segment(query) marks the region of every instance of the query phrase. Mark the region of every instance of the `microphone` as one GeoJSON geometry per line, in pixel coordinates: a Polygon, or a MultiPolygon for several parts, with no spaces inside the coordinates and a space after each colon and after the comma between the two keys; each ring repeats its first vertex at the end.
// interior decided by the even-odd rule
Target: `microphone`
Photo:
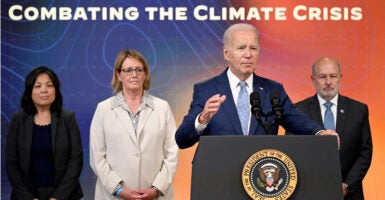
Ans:
{"type": "Polygon", "coordinates": [[[281,104],[279,96],[279,93],[276,91],[274,91],[270,93],[270,99],[272,107],[272,112],[276,117],[278,120],[282,118],[282,114],[283,110],[281,104]]]}
{"type": "Polygon", "coordinates": [[[259,94],[256,92],[252,92],[250,95],[251,112],[255,117],[258,120],[256,121],[260,121],[263,114],[263,112],[261,106],[261,102],[259,94]]]}

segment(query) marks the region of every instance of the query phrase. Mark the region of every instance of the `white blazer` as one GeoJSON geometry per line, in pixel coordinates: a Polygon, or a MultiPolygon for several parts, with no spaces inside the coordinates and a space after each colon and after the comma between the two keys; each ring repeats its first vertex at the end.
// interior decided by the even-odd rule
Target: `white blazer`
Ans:
{"type": "Polygon", "coordinates": [[[167,102],[159,98],[149,95],[152,99],[154,103],[154,108],[146,107],[141,111],[136,135],[130,118],[127,112],[120,107],[113,108],[113,101],[115,97],[111,97],[99,103],[93,117],[90,129],[90,165],[97,177],[95,192],[95,200],[119,199],[111,194],[121,180],[125,188],[136,190],[149,188],[152,185],[158,188],[164,195],[157,199],[163,199],[170,200],[174,199],[174,195],[172,183],[177,167],[178,152],[179,148],[176,144],[174,135],[176,130],[175,120],[171,108],[167,102]]]}

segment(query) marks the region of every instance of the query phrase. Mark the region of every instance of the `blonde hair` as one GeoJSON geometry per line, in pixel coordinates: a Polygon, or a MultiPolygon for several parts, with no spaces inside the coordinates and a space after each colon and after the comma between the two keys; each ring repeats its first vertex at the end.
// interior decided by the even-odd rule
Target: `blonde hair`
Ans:
{"type": "Polygon", "coordinates": [[[138,51],[134,50],[124,50],[120,51],[115,60],[114,66],[113,75],[111,82],[111,85],[115,94],[123,90],[122,82],[118,80],[117,73],[120,73],[122,66],[122,64],[126,58],[132,58],[138,61],[143,65],[146,78],[143,84],[143,89],[145,90],[149,90],[151,81],[150,70],[149,72],[149,67],[145,59],[138,51]]]}

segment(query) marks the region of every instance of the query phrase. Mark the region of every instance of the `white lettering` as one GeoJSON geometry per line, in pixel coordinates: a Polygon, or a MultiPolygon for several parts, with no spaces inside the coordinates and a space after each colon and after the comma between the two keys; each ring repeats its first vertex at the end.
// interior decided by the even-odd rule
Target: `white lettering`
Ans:
{"type": "Polygon", "coordinates": [[[259,20],[261,19],[260,16],[259,11],[255,8],[251,8],[247,17],[248,20],[255,19],[255,20],[259,20]]]}
{"type": "Polygon", "coordinates": [[[24,12],[24,15],[25,19],[30,20],[32,21],[37,19],[39,15],[39,12],[37,8],[33,7],[27,7],[24,12]]]}
{"type": "Polygon", "coordinates": [[[262,7],[261,10],[262,13],[264,13],[264,18],[265,20],[269,20],[270,18],[270,16],[269,18],[270,14],[273,10],[273,8],[269,7],[262,7]]]}
{"type": "Polygon", "coordinates": [[[283,20],[287,20],[286,11],[286,7],[277,7],[275,10],[275,20],[279,20],[277,21],[283,20]]]}
{"type": "Polygon", "coordinates": [[[100,12],[100,8],[98,7],[90,7],[86,10],[91,13],[91,18],[90,16],[91,20],[96,20],[97,18],[97,13],[100,12]]]}
{"type": "Polygon", "coordinates": [[[139,17],[139,13],[136,7],[130,7],[126,9],[125,12],[125,16],[127,20],[129,20],[133,21],[138,19],[139,17]]]}
{"type": "Polygon", "coordinates": [[[157,12],[159,15],[159,20],[183,20],[187,20],[187,16],[186,14],[187,8],[185,7],[174,7],[176,8],[170,7],[166,8],[162,7],[161,8],[153,7],[147,7],[146,6],[145,11],[148,12],[148,17],[150,21],[155,20],[157,12]]]}
{"type": "Polygon", "coordinates": [[[8,12],[9,17],[11,20],[18,21],[23,19],[23,16],[22,15],[18,15],[15,13],[19,12],[22,13],[22,11],[23,7],[20,5],[15,5],[11,6],[8,12]]]}
{"type": "MultiPolygon", "coordinates": [[[[232,7],[231,9],[230,7],[229,18],[231,20],[238,20],[236,19],[244,20],[245,16],[245,9],[246,8],[242,7],[237,10],[237,9],[232,7]]],[[[250,14],[250,16],[248,14],[248,19],[249,17],[251,18],[247,20],[253,19],[252,18],[253,16],[253,13],[250,14]]],[[[222,10],[227,10],[226,8],[222,8],[222,10]]],[[[224,13],[226,14],[226,12],[221,12],[224,13]]],[[[257,12],[257,13],[259,12],[255,9],[257,12]]],[[[227,14],[226,16],[223,18],[226,18],[227,14]]]]}
{"type": "Polygon", "coordinates": [[[159,11],[158,10],[158,8],[156,7],[147,7],[146,6],[145,11],[148,12],[148,17],[150,21],[153,21],[155,18],[155,12],[159,11]]]}
{"type": "Polygon", "coordinates": [[[362,8],[358,7],[355,7],[351,9],[351,18],[352,20],[357,21],[362,20],[363,17],[362,12],[362,8]]]}
{"type": "Polygon", "coordinates": [[[56,20],[57,18],[57,10],[53,8],[52,8],[48,10],[48,9],[44,7],[42,8],[41,9],[41,13],[40,11],[41,18],[40,16],[41,20],[45,21],[43,20],[56,20]]]}
{"type": "Polygon", "coordinates": [[[306,14],[307,10],[306,6],[302,5],[298,5],[300,6],[296,6],[293,10],[293,15],[296,20],[302,21],[307,19],[307,15],[306,14]]]}
{"type": "Polygon", "coordinates": [[[73,18],[73,20],[78,20],[80,19],[87,20],[87,15],[85,9],[82,7],[78,7],[75,11],[73,18]]]}
{"type": "MultiPolygon", "coordinates": [[[[14,5],[9,8],[8,13],[9,18],[14,21],[25,20],[43,20],[61,20],[65,21],[72,20],[125,20],[137,20],[140,13],[136,7],[78,7],[74,8],[68,7],[24,7],[21,5],[14,5]]],[[[209,7],[205,5],[199,5],[194,8],[193,13],[194,18],[200,21],[209,20],[213,21],[226,20],[268,20],[282,21],[287,20],[286,7],[233,7],[209,7]]],[[[327,21],[348,21],[346,20],[358,21],[363,19],[362,7],[308,7],[305,5],[298,5],[293,8],[292,14],[295,20],[302,21],[306,20],[327,21]]],[[[145,7],[144,10],[148,15],[148,20],[178,20],[176,21],[188,20],[187,7],[145,7]]]]}
{"type": "Polygon", "coordinates": [[[352,20],[357,21],[362,19],[362,9],[359,7],[347,8],[349,7],[321,7],[323,8],[317,7],[307,7],[303,5],[297,5],[293,10],[293,15],[295,19],[300,21],[307,20],[328,21],[328,20],[333,21],[340,21],[344,20],[345,21],[352,20]]]}
{"type": "Polygon", "coordinates": [[[183,20],[187,20],[187,14],[186,16],[187,8],[185,7],[176,7],[175,10],[176,10],[175,15],[175,19],[179,21],[183,20]]]}
{"type": "Polygon", "coordinates": [[[69,7],[60,7],[59,10],[59,19],[62,20],[71,20],[72,16],[72,9],[69,7]]]}
{"type": "Polygon", "coordinates": [[[198,20],[203,21],[208,19],[207,15],[207,6],[203,5],[198,5],[200,6],[196,6],[193,12],[194,18],[198,20]],[[201,11],[206,11],[203,13],[206,13],[205,15],[201,15],[201,11]]]}

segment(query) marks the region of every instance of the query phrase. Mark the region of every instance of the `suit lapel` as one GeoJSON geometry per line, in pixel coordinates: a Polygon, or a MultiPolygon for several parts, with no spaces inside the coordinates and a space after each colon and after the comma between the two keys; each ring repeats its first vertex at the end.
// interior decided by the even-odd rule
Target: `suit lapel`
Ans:
{"type": "Polygon", "coordinates": [[[338,99],[337,112],[336,133],[342,133],[344,128],[345,123],[346,125],[346,120],[347,120],[346,116],[348,116],[349,109],[349,102],[347,101],[346,100],[344,96],[339,95],[338,99]]]}
{"type": "Polygon", "coordinates": [[[25,153],[27,154],[23,156],[26,162],[21,162],[26,164],[27,165],[23,167],[25,168],[24,170],[28,172],[29,172],[30,160],[31,151],[32,139],[33,132],[34,116],[29,114],[25,122],[25,143],[27,151],[25,153]]]}
{"type": "MultiPolygon", "coordinates": [[[[261,79],[256,75],[253,72],[253,92],[255,92],[259,93],[260,99],[261,97],[261,102],[263,102],[262,100],[265,95],[265,91],[263,87],[262,79],[261,79]]],[[[263,131],[262,133],[264,133],[264,131],[263,127],[257,121],[253,115],[254,114],[251,114],[251,118],[250,127],[249,133],[250,135],[261,134],[261,130],[263,131]],[[258,126],[259,126],[263,129],[257,131],[258,126]]]]}
{"type": "Polygon", "coordinates": [[[138,145],[138,142],[136,138],[135,131],[132,124],[131,119],[129,116],[129,115],[126,110],[121,109],[123,108],[117,107],[113,109],[115,110],[116,117],[122,125],[122,126],[124,129],[122,135],[127,134],[127,135],[132,142],[137,145],[138,145]]]}
{"type": "Polygon", "coordinates": [[[309,106],[308,111],[309,115],[310,113],[310,118],[317,122],[322,126],[323,126],[323,123],[321,110],[320,105],[316,94],[311,100],[308,105],[309,106]]]}
{"type": "Polygon", "coordinates": [[[58,121],[58,117],[55,115],[57,114],[51,113],[51,137],[52,147],[53,153],[55,153],[54,148],[55,150],[55,144],[56,134],[58,121]]]}
{"type": "MultiPolygon", "coordinates": [[[[55,166],[59,166],[60,160],[60,154],[59,156],[55,154],[56,150],[55,152],[56,141],[56,137],[59,137],[59,139],[57,140],[60,144],[60,136],[57,135],[59,134],[63,134],[63,130],[66,135],[67,133],[67,129],[65,122],[65,117],[63,113],[61,113],[61,117],[56,113],[51,113],[51,134],[52,150],[54,157],[54,162],[55,166]],[[59,121],[60,117],[63,122],[64,120],[64,124],[60,124],[63,125],[59,128],[58,129],[59,124],[59,121]],[[60,129],[60,133],[58,133],[59,131],[60,129]]],[[[58,178],[56,173],[55,176],[55,183],[57,179],[58,178]]]]}
{"type": "Polygon", "coordinates": [[[227,78],[227,73],[228,67],[221,75],[218,80],[219,84],[217,84],[217,89],[219,94],[226,95],[226,99],[224,103],[221,106],[221,108],[225,113],[233,127],[235,127],[236,133],[238,135],[243,135],[240,121],[237,112],[236,106],[234,102],[234,98],[232,94],[230,86],[228,76],[227,78]]]}
{"type": "Polygon", "coordinates": [[[140,117],[137,129],[137,137],[136,135],[138,142],[140,137],[140,136],[145,125],[150,117],[153,110],[154,109],[152,109],[148,107],[147,107],[143,109],[140,114],[140,117]]]}

